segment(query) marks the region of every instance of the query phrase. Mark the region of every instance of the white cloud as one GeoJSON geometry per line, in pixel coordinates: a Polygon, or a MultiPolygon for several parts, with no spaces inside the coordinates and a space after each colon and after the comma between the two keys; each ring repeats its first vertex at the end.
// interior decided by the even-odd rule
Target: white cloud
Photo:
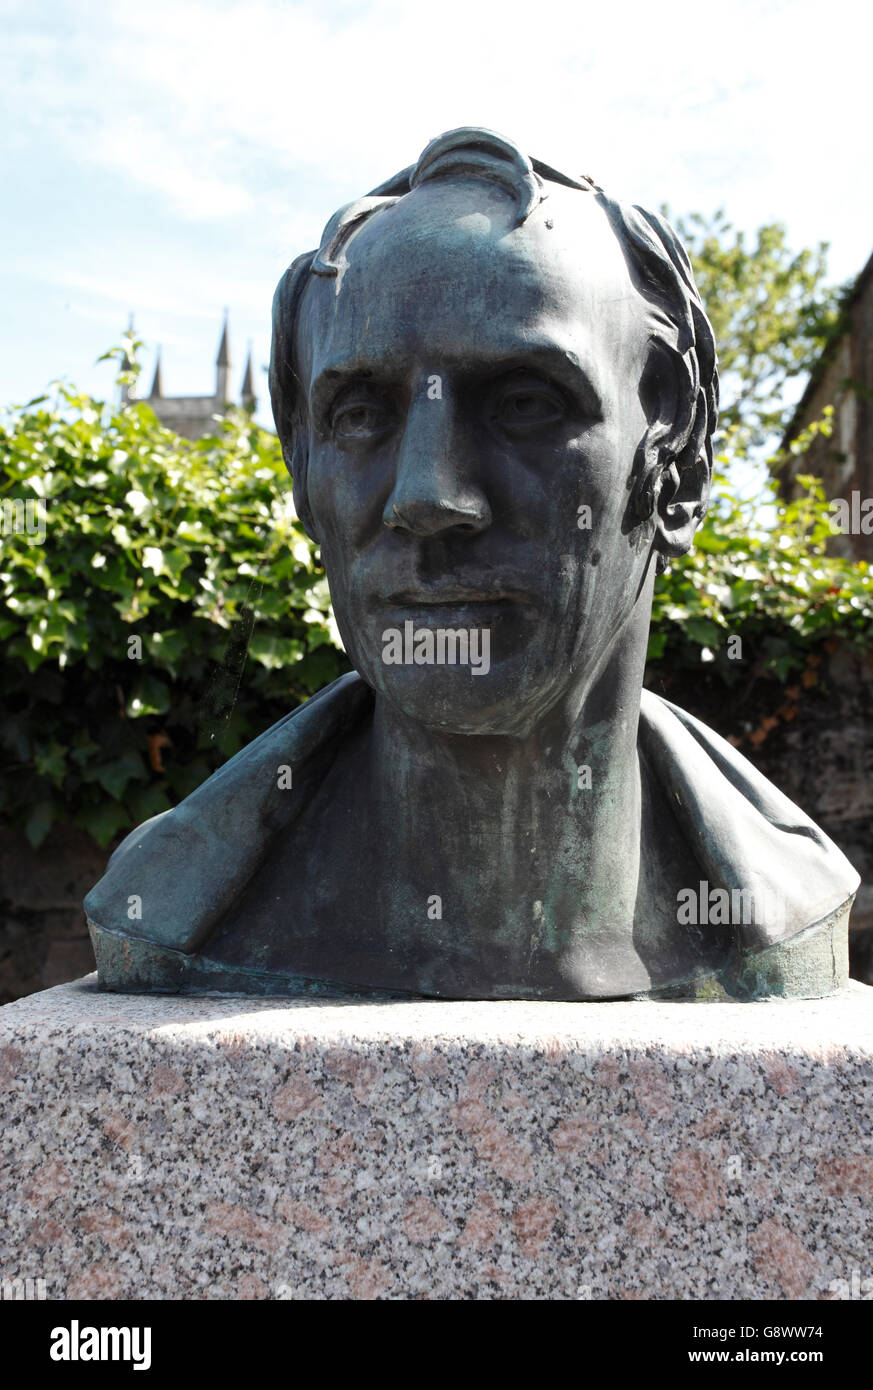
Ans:
{"type": "Polygon", "coordinates": [[[190,155],[185,156],[176,142],[159,129],[150,128],[141,115],[123,117],[96,133],[89,146],[89,159],[167,197],[183,216],[195,219],[215,220],[247,211],[251,205],[251,195],[242,185],[200,169],[190,155]]]}
{"type": "Polygon", "coordinates": [[[691,205],[729,199],[732,187],[795,189],[815,160],[846,175],[859,147],[851,138],[833,139],[840,113],[855,109],[859,134],[864,129],[865,45],[841,43],[839,64],[827,61],[827,38],[841,33],[840,16],[861,13],[847,0],[831,0],[826,15],[815,0],[736,0],[707,8],[687,0],[607,5],[576,0],[504,0],[442,0],[434,6],[379,0],[367,6],[153,0],[146,6],[78,2],[64,6],[62,25],[39,27],[22,6],[17,39],[3,63],[7,90],[14,105],[69,146],[71,156],[150,188],[183,216],[208,220],[238,217],[263,204],[333,210],[319,199],[352,196],[415,158],[428,138],[453,125],[483,122],[506,133],[549,162],[592,172],[621,196],[691,205]]]}
{"type": "MultiPolygon", "coordinates": [[[[857,270],[869,252],[867,53],[857,0],[723,0],[707,8],[695,0],[537,0],[442,0],[433,5],[401,0],[151,0],[144,6],[109,0],[0,0],[6,33],[0,56],[0,107],[6,110],[3,156],[20,181],[4,271],[41,293],[47,314],[71,300],[83,316],[124,326],[130,308],[149,342],[193,344],[172,372],[175,390],[210,368],[222,305],[229,304],[236,342],[252,336],[262,361],[268,350],[270,295],[283,265],[316,242],[332,210],[416,159],[427,140],[453,126],[482,122],[517,140],[528,152],[569,171],[592,173],[612,194],[654,207],[667,200],[675,213],[724,205],[734,220],[750,228],[777,216],[787,221],[794,246],[833,240],[832,271],[841,278],[857,270]],[[42,166],[68,171],[68,185],[56,199],[42,166]],[[74,235],[64,216],[72,203],[74,235]]],[[[42,333],[40,353],[26,368],[38,380],[57,371],[59,349],[42,333]]],[[[30,333],[33,309],[19,285],[18,337],[30,333]]],[[[65,368],[85,378],[96,333],[65,368]]],[[[19,349],[9,349],[4,371],[18,370],[19,349]]]]}
{"type": "MultiPolygon", "coordinates": [[[[214,278],[205,267],[199,275],[187,268],[181,269],[168,265],[162,266],[160,273],[129,273],[122,276],[88,274],[62,265],[36,263],[28,267],[20,267],[35,279],[68,290],[76,290],[113,304],[126,314],[132,306],[154,314],[184,312],[186,317],[214,320],[216,315],[216,287],[214,278]]],[[[262,281],[240,278],[236,280],[222,278],[221,292],[226,300],[246,311],[258,312],[263,309],[264,290],[262,281]]]]}

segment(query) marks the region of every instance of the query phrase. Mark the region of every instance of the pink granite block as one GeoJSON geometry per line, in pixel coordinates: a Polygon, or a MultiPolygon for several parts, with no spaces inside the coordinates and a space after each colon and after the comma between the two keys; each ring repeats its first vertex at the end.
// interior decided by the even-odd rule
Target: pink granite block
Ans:
{"type": "Polygon", "coordinates": [[[120,996],[98,993],[92,977],[17,1001],[0,1010],[0,1278],[45,1279],[47,1298],[289,1298],[828,1299],[873,1277],[873,988],[857,985],[827,1000],[751,1004],[705,1003],[364,1002],[120,996]]]}

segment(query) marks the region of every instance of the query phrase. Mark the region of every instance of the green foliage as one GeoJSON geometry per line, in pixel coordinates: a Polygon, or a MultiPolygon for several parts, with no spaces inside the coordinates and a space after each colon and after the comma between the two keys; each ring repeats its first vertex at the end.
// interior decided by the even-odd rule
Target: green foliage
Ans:
{"type": "MultiPolygon", "coordinates": [[[[46,541],[5,525],[0,532],[0,635],[5,655],[0,681],[0,819],[23,826],[35,846],[62,820],[82,826],[102,844],[189,794],[228,756],[346,668],[318,555],[295,516],[277,439],[240,410],[218,422],[213,436],[192,444],[163,427],[145,403],[114,409],[57,383],[50,394],[8,411],[0,428],[0,502],[27,499],[46,505],[46,541]]],[[[822,642],[837,638],[868,645],[873,628],[873,585],[869,567],[826,555],[830,513],[817,480],[803,477],[800,500],[781,505],[769,480],[755,499],[740,501],[727,477],[783,425],[783,387],[812,364],[837,316],[840,294],[822,287],[825,248],[791,255],[780,224],[762,228],[753,247],[720,215],[680,222],[718,339],[723,381],[719,468],[713,505],[691,554],[674,563],[656,585],[647,680],[667,671],[700,675],[702,663],[729,688],[750,672],[786,680],[822,642]],[[743,662],[730,660],[729,637],[743,639],[743,662]]],[[[107,355],[119,361],[121,384],[136,383],[136,344],[131,337],[107,355]]],[[[827,416],[791,446],[796,454],[831,423],[827,416]]]]}
{"type": "Polygon", "coordinates": [[[7,412],[0,428],[0,499],[40,499],[45,505],[46,541],[5,526],[0,541],[0,632],[5,658],[0,676],[0,817],[24,827],[34,846],[44,840],[56,820],[73,821],[106,845],[116,834],[182,799],[249,739],[349,666],[341,652],[317,553],[295,517],[278,441],[240,410],[217,424],[214,436],[192,443],[163,428],[145,403],[114,410],[58,383],[49,395],[7,412]]]}
{"type": "Polygon", "coordinates": [[[708,218],[698,214],[676,220],[677,230],[688,248],[698,286],[717,339],[723,401],[720,413],[720,444],[730,437],[745,449],[760,448],[785,426],[784,391],[787,382],[810,371],[837,323],[846,288],[825,286],[827,243],[795,253],[788,248],[786,227],[778,222],[760,227],[753,245],[720,211],[708,218]]]}
{"type": "MultiPolygon", "coordinates": [[[[707,674],[731,686],[761,675],[785,681],[807,663],[819,643],[840,639],[868,647],[873,633],[873,582],[868,565],[826,554],[831,514],[819,481],[804,474],[796,479],[801,493],[787,506],[779,497],[772,477],[753,466],[786,424],[785,385],[811,369],[838,323],[846,289],[825,286],[826,244],[795,254],[789,250],[783,224],[761,226],[752,245],[720,212],[708,219],[698,215],[676,221],[686,244],[718,346],[722,392],[713,501],[690,554],[672,563],[655,588],[647,681],[666,673],[701,673],[701,662],[710,663],[707,674]],[[740,498],[739,478],[758,478],[756,495],[740,498]],[[741,637],[743,660],[730,659],[728,637],[741,637]]],[[[803,455],[817,434],[831,434],[831,407],[789,446],[792,456],[803,455]]],[[[773,475],[783,459],[777,454],[767,461],[773,475]]]]}
{"type": "MultiPolygon", "coordinates": [[[[819,481],[810,475],[798,476],[799,496],[787,505],[779,499],[773,479],[766,480],[759,496],[741,501],[723,471],[716,473],[712,505],[690,553],[672,564],[656,585],[649,650],[649,680],[661,669],[700,671],[701,662],[714,663],[709,669],[730,687],[750,674],[772,676],[784,682],[807,663],[810,654],[822,641],[840,639],[862,648],[869,647],[873,629],[873,575],[868,564],[826,554],[833,516],[819,481]],[[742,662],[730,657],[730,636],[742,638],[742,662]]],[[[802,453],[816,433],[830,431],[830,412],[793,444],[793,452],[802,453]]],[[[723,470],[727,454],[718,460],[723,470]]]]}

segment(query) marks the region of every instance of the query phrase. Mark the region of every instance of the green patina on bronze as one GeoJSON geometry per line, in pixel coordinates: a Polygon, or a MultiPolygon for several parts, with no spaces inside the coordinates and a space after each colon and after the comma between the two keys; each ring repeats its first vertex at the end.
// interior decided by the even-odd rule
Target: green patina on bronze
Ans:
{"type": "Polygon", "coordinates": [[[129,835],[86,903],[103,986],[116,989],[284,993],[336,991],[465,998],[763,997],[825,994],[844,984],[846,919],[859,878],[832,842],[728,744],[678,708],[642,689],[655,571],[689,548],[708,503],[718,391],[714,340],[682,245],[663,218],[613,201],[588,179],[558,173],[491,132],[465,128],[432,141],[418,162],[330,219],[318,250],[297,258],[276,290],[271,385],[273,408],[302,523],[321,549],[339,628],[355,670],[251,743],[186,801],[129,835]],[[751,896],[755,910],[723,916],[707,906],[709,892],[751,896]],[[447,633],[464,634],[483,660],[438,660],[447,633]],[[701,915],[690,920],[677,909],[682,894],[700,889],[701,915]]]}

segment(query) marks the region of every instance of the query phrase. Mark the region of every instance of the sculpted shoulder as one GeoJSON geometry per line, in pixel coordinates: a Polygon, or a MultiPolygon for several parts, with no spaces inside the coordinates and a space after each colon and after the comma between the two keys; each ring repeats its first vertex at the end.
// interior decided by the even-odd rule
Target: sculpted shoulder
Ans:
{"type": "MultiPolygon", "coordinates": [[[[283,968],[248,972],[211,954],[212,934],[302,817],[343,743],[369,717],[374,696],[356,674],[350,674],[272,727],[176,808],[146,822],[123,841],[85,905],[104,984],[121,972],[136,988],[257,990],[266,993],[370,991],[358,981],[296,972],[293,947],[283,968]],[[279,792],[277,772],[282,764],[293,766],[293,787],[279,792]],[[227,821],[239,826],[242,806],[248,834],[228,834],[227,821]],[[142,914],[129,912],[133,894],[142,902],[142,914]]],[[[735,979],[764,964],[774,974],[773,950],[815,936],[815,958],[831,940],[834,924],[847,913],[860,881],[857,873],[827,836],[733,747],[693,716],[646,690],[641,701],[639,744],[645,765],[671,807],[686,846],[699,867],[689,922],[696,926],[710,913],[713,923],[729,924],[737,948],[730,975],[735,979]],[[729,916],[718,916],[719,893],[726,893],[729,916]]],[[[674,980],[676,989],[699,989],[706,980],[702,971],[696,979],[674,980]]]]}

